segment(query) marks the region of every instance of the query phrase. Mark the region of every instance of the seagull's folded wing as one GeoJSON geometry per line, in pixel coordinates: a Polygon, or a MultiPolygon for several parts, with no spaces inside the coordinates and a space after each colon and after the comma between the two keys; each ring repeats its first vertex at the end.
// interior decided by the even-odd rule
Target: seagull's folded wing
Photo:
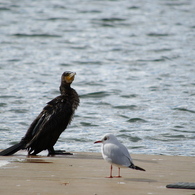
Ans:
{"type": "Polygon", "coordinates": [[[120,167],[129,167],[131,165],[132,161],[132,160],[127,149],[124,145],[120,144],[119,145],[108,143],[110,144],[105,144],[105,145],[102,152],[103,152],[103,155],[104,159],[110,163],[114,164],[120,167]]]}

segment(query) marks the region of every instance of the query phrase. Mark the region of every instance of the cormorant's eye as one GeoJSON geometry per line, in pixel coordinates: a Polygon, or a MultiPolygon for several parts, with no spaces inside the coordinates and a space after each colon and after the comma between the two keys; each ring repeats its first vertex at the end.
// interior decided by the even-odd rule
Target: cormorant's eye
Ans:
{"type": "Polygon", "coordinates": [[[63,77],[64,75],[65,77],[70,75],[72,73],[68,71],[67,71],[63,73],[63,77]]]}

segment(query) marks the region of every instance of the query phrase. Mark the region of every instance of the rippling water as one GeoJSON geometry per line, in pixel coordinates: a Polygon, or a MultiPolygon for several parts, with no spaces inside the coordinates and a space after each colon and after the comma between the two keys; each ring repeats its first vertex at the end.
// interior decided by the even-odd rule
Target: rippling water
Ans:
{"type": "Polygon", "coordinates": [[[194,21],[195,15],[195,1],[187,0],[172,1],[168,0],[158,0],[154,1],[144,0],[82,0],[49,0],[36,0],[32,1],[24,0],[13,1],[9,0],[0,2],[0,92],[0,148],[5,148],[20,140],[33,120],[39,113],[48,101],[58,95],[61,73],[67,70],[78,72],[72,87],[80,94],[81,102],[72,123],[56,144],[56,148],[62,148],[72,151],[100,151],[100,146],[92,144],[96,140],[101,138],[103,134],[110,132],[116,135],[128,148],[131,153],[182,155],[195,155],[195,57],[195,25],[194,21]]]}

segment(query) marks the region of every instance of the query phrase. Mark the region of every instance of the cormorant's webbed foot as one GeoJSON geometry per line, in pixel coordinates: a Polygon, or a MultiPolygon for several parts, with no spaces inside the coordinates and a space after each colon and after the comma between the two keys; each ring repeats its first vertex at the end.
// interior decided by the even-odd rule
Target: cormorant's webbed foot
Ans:
{"type": "Polygon", "coordinates": [[[72,153],[68,152],[67,152],[64,150],[56,150],[52,149],[54,150],[48,150],[49,154],[48,152],[48,156],[61,155],[74,155],[72,153]]]}

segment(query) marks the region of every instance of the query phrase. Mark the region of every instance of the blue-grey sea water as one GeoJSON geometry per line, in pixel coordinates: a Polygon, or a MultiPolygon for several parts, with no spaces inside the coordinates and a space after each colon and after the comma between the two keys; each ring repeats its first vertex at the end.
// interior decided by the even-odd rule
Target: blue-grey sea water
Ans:
{"type": "Polygon", "coordinates": [[[19,141],[23,137],[31,123],[48,101],[59,95],[60,76],[65,71],[75,71],[77,75],[72,86],[80,96],[81,103],[71,124],[56,143],[55,148],[69,151],[100,152],[100,146],[92,144],[106,133],[114,133],[122,143],[126,145],[131,153],[176,155],[195,156],[195,10],[195,1],[191,0],[57,0],[0,0],[0,132],[0,149],[3,149],[19,141]]]}

